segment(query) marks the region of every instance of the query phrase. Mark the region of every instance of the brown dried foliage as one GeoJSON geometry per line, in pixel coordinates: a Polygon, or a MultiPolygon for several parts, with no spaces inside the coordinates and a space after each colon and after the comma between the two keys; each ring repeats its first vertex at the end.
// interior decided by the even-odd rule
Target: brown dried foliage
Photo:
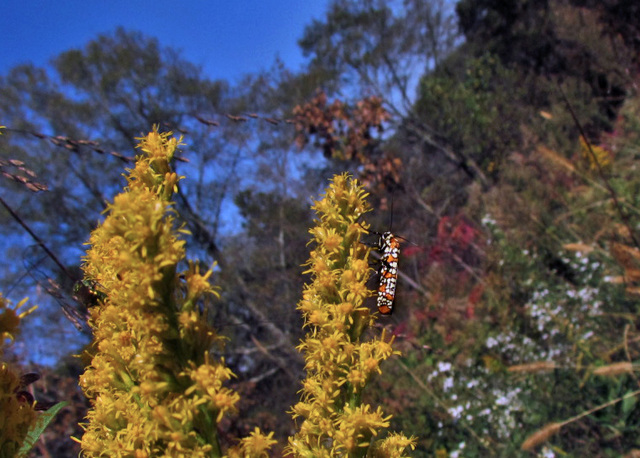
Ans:
{"type": "Polygon", "coordinates": [[[22,184],[31,191],[36,192],[46,190],[48,189],[46,185],[35,181],[36,175],[31,169],[27,168],[24,162],[19,160],[13,159],[4,160],[0,159],[0,174],[6,178],[22,184]]]}
{"type": "Polygon", "coordinates": [[[633,367],[632,363],[628,362],[619,362],[603,366],[601,366],[593,370],[593,375],[608,376],[615,376],[626,373],[633,373],[633,367]]]}
{"type": "Polygon", "coordinates": [[[556,364],[552,361],[541,361],[537,362],[511,366],[508,369],[509,372],[516,373],[529,373],[546,372],[554,370],[557,368],[556,364]]]}
{"type": "Polygon", "coordinates": [[[542,428],[531,435],[525,440],[521,446],[521,450],[526,451],[532,450],[532,449],[545,442],[549,439],[554,435],[559,432],[563,425],[563,423],[549,423],[542,428]]]}
{"type": "Polygon", "coordinates": [[[337,99],[330,103],[325,92],[319,91],[314,98],[305,104],[296,106],[293,111],[296,131],[296,144],[300,149],[312,141],[315,146],[322,148],[325,157],[339,160],[354,161],[362,165],[361,179],[368,189],[381,185],[387,188],[395,187],[400,179],[401,160],[388,152],[384,153],[378,149],[379,139],[371,135],[375,131],[379,136],[384,130],[383,124],[390,119],[390,115],[384,108],[380,97],[373,96],[362,99],[353,107],[337,99]]]}

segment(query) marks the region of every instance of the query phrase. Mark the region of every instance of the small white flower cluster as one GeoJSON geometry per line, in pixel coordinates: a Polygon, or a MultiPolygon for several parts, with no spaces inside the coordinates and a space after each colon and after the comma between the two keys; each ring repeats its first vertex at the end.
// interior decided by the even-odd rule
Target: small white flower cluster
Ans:
{"type": "Polygon", "coordinates": [[[545,342],[549,350],[537,355],[540,358],[553,359],[559,357],[574,344],[562,338],[568,330],[579,339],[584,341],[598,334],[591,327],[597,325],[597,319],[602,313],[602,288],[592,286],[588,284],[602,285],[602,266],[600,262],[580,253],[573,256],[564,255],[562,260],[572,272],[579,273],[580,285],[573,285],[567,282],[554,285],[546,285],[533,293],[526,307],[529,316],[535,329],[540,333],[540,341],[545,342]]]}
{"type": "Polygon", "coordinates": [[[555,452],[551,449],[549,447],[545,446],[540,451],[537,455],[538,458],[555,458],[556,456],[555,452]]]}
{"type": "Polygon", "coordinates": [[[483,226],[491,229],[496,227],[497,223],[495,219],[494,219],[492,215],[487,213],[482,217],[481,222],[483,226]]]}
{"type": "Polygon", "coordinates": [[[457,449],[454,450],[449,453],[449,457],[452,458],[459,458],[463,456],[462,454],[464,449],[466,445],[467,444],[463,441],[464,442],[459,443],[457,449]]]}
{"type": "MultiPolygon", "coordinates": [[[[434,386],[439,386],[446,409],[453,423],[461,422],[476,431],[487,434],[490,427],[496,436],[503,440],[508,440],[517,426],[517,412],[524,410],[523,402],[519,399],[523,396],[521,388],[503,386],[500,379],[492,376],[486,377],[488,373],[486,369],[473,368],[474,362],[469,360],[466,368],[455,369],[450,362],[441,361],[436,364],[432,372],[426,379],[434,386]]],[[[488,345],[500,346],[504,342],[503,335],[489,338],[488,345]]],[[[465,445],[461,443],[456,450],[450,451],[450,456],[460,456],[465,445]]],[[[443,424],[439,423],[438,427],[442,428],[443,424]]]]}

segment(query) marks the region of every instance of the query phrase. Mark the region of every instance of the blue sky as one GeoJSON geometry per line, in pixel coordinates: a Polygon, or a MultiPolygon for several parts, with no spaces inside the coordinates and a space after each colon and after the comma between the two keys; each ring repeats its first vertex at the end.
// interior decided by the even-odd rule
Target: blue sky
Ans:
{"type": "MultiPolygon", "coordinates": [[[[291,70],[299,70],[304,60],[297,43],[307,25],[315,18],[319,19],[324,16],[329,0],[190,0],[177,1],[157,0],[9,0],[3,2],[0,11],[0,75],[5,74],[14,66],[25,63],[46,66],[52,58],[67,50],[82,48],[99,34],[110,33],[120,26],[128,30],[136,30],[159,40],[160,45],[180,50],[183,59],[202,67],[206,76],[213,79],[225,79],[234,84],[245,74],[268,69],[278,56],[291,70]]],[[[48,347],[48,341],[37,341],[22,350],[39,363],[52,363],[59,356],[56,349],[48,347]]]]}
{"type": "Polygon", "coordinates": [[[31,62],[41,67],[61,52],[74,48],[80,48],[100,33],[111,32],[120,26],[158,38],[161,45],[181,50],[183,58],[202,67],[207,76],[233,81],[245,74],[268,68],[278,55],[290,69],[297,70],[304,60],[296,42],[302,35],[305,26],[314,18],[322,19],[329,0],[186,0],[180,1],[150,0],[11,0],[3,3],[0,13],[0,74],[4,74],[14,65],[31,62]]]}

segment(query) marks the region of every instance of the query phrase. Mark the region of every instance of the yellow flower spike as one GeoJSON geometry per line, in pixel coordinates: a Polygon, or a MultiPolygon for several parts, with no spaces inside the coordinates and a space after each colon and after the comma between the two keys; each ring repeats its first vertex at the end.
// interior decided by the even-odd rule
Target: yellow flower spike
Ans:
{"type": "Polygon", "coordinates": [[[136,164],[127,177],[128,186],[108,207],[104,223],[92,233],[83,267],[87,277],[97,281],[106,297],[91,309],[91,321],[97,353],[79,382],[92,405],[81,443],[83,456],[160,456],[221,457],[216,424],[238,402],[238,394],[223,386],[233,375],[223,361],[210,359],[209,352],[219,338],[197,305],[210,294],[218,294],[209,282],[212,271],[201,272],[198,263],[190,263],[186,274],[177,273],[177,266],[185,257],[184,241],[178,238],[184,229],[176,228],[176,218],[170,200],[180,178],[171,169],[171,161],[180,141],[156,129],[140,141],[139,147],[145,154],[137,157],[136,164]]]}
{"type": "Polygon", "coordinates": [[[273,432],[265,435],[256,427],[253,432],[251,432],[249,437],[243,438],[238,446],[232,448],[229,452],[228,457],[237,457],[268,458],[269,456],[268,452],[276,442],[273,438],[273,432]]]}
{"type": "Polygon", "coordinates": [[[316,201],[312,207],[317,213],[316,226],[310,230],[315,245],[311,252],[306,273],[311,274],[311,283],[306,285],[298,308],[302,313],[307,331],[305,338],[297,348],[304,353],[307,378],[303,383],[299,403],[293,406],[291,413],[300,423],[298,432],[289,439],[286,454],[301,457],[339,456],[358,452],[358,456],[365,456],[372,438],[388,427],[388,417],[384,417],[380,408],[373,410],[369,405],[361,403],[361,392],[372,374],[379,371],[380,363],[393,354],[390,343],[385,341],[385,335],[368,342],[361,341],[364,330],[374,321],[364,300],[374,294],[365,286],[370,274],[367,258],[370,248],[360,243],[360,237],[367,233],[366,224],[360,225],[359,218],[370,209],[365,200],[366,194],[357,181],[346,174],[335,176],[320,200],[316,201]]]}
{"type": "MultiPolygon", "coordinates": [[[[30,431],[36,425],[37,418],[34,406],[20,399],[16,394],[20,389],[20,377],[16,371],[6,363],[0,361],[0,456],[17,456],[18,452],[30,431]]],[[[18,333],[21,319],[32,312],[36,306],[20,313],[19,311],[25,304],[27,299],[23,300],[14,307],[11,307],[11,303],[0,294],[0,356],[4,356],[4,346],[13,340],[18,333]]]]}

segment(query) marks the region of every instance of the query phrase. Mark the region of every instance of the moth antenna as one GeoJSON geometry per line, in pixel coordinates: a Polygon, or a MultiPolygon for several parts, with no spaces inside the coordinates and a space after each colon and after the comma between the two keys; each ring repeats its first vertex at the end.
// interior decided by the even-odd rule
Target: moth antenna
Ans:
{"type": "Polygon", "coordinates": [[[394,196],[392,191],[391,197],[390,214],[389,231],[390,233],[392,231],[393,219],[394,196]]]}

